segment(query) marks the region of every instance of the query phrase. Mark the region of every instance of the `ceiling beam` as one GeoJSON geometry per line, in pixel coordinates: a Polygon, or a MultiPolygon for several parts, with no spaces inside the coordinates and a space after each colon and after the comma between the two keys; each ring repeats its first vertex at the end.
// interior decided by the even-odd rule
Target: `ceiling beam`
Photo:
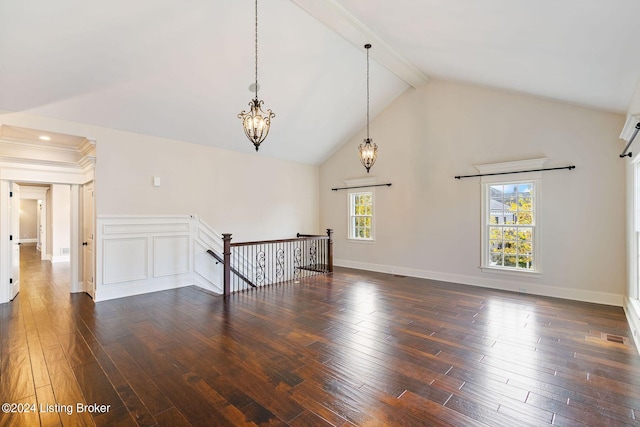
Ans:
{"type": "Polygon", "coordinates": [[[375,48],[370,51],[370,56],[375,60],[411,86],[416,88],[425,84],[428,78],[417,68],[394,50],[372,31],[334,0],[290,0],[294,3],[358,48],[363,48],[364,44],[369,43],[375,48]]]}

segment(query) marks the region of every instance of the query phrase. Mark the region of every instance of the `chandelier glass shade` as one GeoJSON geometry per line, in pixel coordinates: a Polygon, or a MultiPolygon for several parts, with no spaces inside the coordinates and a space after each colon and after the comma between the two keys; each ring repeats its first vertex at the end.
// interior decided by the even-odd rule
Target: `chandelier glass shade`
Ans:
{"type": "Polygon", "coordinates": [[[264,102],[256,97],[249,103],[250,111],[242,111],[237,117],[242,118],[245,135],[254,145],[257,152],[260,145],[266,138],[270,129],[271,118],[275,117],[275,115],[269,108],[265,113],[261,107],[264,102]]]}
{"type": "Polygon", "coordinates": [[[362,164],[366,169],[367,173],[369,173],[370,169],[374,164],[377,158],[377,145],[373,142],[369,135],[369,49],[371,48],[371,44],[365,44],[364,46],[367,51],[367,116],[366,137],[363,142],[358,148],[360,160],[362,164]]]}
{"type": "Polygon", "coordinates": [[[359,151],[359,156],[362,164],[366,169],[368,174],[370,169],[376,161],[377,157],[377,145],[374,143],[372,143],[372,139],[366,138],[362,145],[361,143],[358,149],[359,151]]]}
{"type": "Polygon", "coordinates": [[[258,96],[258,5],[258,1],[255,0],[255,84],[253,85],[255,89],[255,97],[249,103],[250,109],[247,111],[244,110],[237,116],[242,120],[244,132],[247,137],[254,145],[257,152],[260,145],[265,139],[269,133],[271,121],[275,116],[271,109],[267,109],[266,112],[261,109],[265,101],[260,100],[258,96]]]}

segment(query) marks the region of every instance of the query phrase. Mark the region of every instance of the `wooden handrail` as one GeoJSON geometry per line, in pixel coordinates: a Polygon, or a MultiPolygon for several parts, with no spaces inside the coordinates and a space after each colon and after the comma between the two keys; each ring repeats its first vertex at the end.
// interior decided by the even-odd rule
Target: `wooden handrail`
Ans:
{"type": "Polygon", "coordinates": [[[259,241],[243,242],[231,243],[231,247],[246,246],[265,244],[272,244],[279,243],[296,242],[302,240],[324,240],[328,239],[328,236],[318,235],[300,235],[300,237],[286,239],[268,240],[259,241]]]}
{"type": "Polygon", "coordinates": [[[207,250],[207,254],[208,253],[216,259],[220,263],[224,264],[224,260],[215,252],[212,250],[211,249],[207,250]]]}

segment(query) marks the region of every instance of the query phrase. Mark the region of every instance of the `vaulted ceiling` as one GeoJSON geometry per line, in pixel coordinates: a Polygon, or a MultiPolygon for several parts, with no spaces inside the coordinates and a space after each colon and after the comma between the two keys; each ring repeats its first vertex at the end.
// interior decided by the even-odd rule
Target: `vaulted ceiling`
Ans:
{"type": "MultiPolygon", "coordinates": [[[[363,43],[371,42],[371,112],[373,117],[407,89],[427,83],[427,77],[443,78],[501,88],[624,114],[640,73],[640,56],[635,45],[640,38],[640,2],[636,0],[455,0],[259,0],[259,97],[276,113],[270,134],[257,155],[318,164],[364,127],[366,118],[366,56],[363,43]]],[[[0,9],[0,110],[17,111],[246,152],[254,151],[241,128],[237,113],[247,108],[253,94],[248,88],[254,80],[254,0],[115,0],[91,3],[84,0],[1,0],[0,9]]]]}

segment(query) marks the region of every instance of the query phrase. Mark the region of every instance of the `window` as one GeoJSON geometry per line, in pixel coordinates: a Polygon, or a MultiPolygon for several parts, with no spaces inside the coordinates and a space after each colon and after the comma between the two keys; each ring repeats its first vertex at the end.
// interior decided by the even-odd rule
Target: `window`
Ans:
{"type": "Polygon", "coordinates": [[[373,192],[349,193],[349,239],[360,240],[373,240],[373,192]]]}
{"type": "Polygon", "coordinates": [[[536,179],[527,181],[491,183],[484,184],[485,198],[483,217],[483,259],[482,266],[493,269],[533,272],[539,271],[539,261],[537,253],[538,238],[536,206],[538,196],[536,179]]]}

